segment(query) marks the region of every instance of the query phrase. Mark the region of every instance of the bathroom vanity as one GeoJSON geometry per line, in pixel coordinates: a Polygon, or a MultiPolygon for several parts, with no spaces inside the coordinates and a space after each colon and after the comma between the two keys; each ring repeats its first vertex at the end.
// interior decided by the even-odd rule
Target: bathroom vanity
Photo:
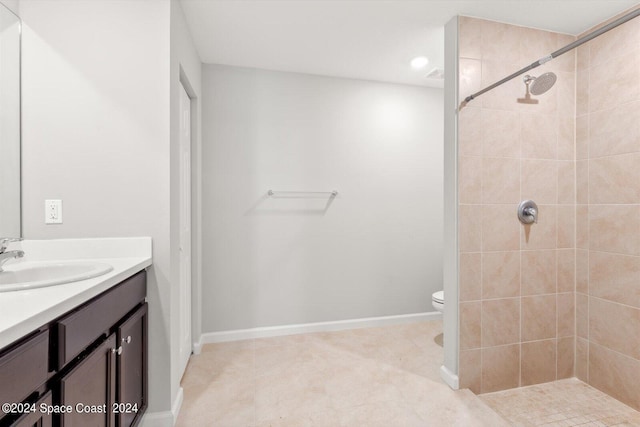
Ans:
{"type": "Polygon", "coordinates": [[[149,238],[130,239],[97,239],[58,241],[21,242],[27,259],[32,252],[32,262],[47,253],[55,253],[64,260],[90,259],[113,265],[113,270],[99,277],[35,289],[0,293],[0,426],[40,427],[61,426],[115,426],[130,427],[138,424],[147,406],[148,332],[146,293],[146,269],[151,263],[151,243],[149,238]],[[66,251],[60,248],[66,244],[66,251]]]}

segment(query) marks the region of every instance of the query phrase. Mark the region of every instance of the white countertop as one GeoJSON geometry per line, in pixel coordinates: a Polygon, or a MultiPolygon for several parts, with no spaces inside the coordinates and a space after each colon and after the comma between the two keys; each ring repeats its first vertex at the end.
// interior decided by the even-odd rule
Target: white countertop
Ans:
{"type": "Polygon", "coordinates": [[[25,257],[15,262],[37,261],[88,260],[107,263],[113,265],[113,270],[101,276],[86,280],[36,289],[6,292],[0,292],[0,349],[19,339],[117,284],[152,264],[152,246],[150,237],[130,238],[30,240],[12,244],[7,250],[22,249],[25,253],[25,257]]]}

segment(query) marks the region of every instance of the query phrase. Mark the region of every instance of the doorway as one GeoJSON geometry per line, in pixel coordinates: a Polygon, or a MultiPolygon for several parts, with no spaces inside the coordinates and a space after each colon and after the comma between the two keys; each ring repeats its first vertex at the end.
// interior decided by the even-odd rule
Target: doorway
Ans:
{"type": "Polygon", "coordinates": [[[191,100],[184,86],[180,83],[180,117],[179,162],[180,198],[179,219],[180,239],[179,243],[180,275],[180,337],[179,353],[180,373],[184,372],[188,363],[192,348],[191,309],[192,268],[191,239],[191,139],[191,100]]]}

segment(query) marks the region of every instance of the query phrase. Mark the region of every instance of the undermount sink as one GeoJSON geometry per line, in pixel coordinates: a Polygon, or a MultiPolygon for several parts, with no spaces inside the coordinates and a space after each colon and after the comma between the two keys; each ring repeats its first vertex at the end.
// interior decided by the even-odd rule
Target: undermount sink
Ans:
{"type": "Polygon", "coordinates": [[[22,262],[4,266],[4,271],[0,272],[0,292],[22,290],[45,287],[84,280],[96,277],[110,272],[114,268],[109,264],[100,262],[86,261],[69,261],[61,262],[22,262]]]}

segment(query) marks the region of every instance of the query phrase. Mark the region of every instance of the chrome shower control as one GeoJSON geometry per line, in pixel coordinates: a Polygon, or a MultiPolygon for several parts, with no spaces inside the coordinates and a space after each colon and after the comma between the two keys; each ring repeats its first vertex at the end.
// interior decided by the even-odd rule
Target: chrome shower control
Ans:
{"type": "Polygon", "coordinates": [[[537,205],[534,201],[530,200],[525,200],[520,203],[518,207],[518,217],[521,223],[526,224],[538,223],[538,209],[537,205]]]}

